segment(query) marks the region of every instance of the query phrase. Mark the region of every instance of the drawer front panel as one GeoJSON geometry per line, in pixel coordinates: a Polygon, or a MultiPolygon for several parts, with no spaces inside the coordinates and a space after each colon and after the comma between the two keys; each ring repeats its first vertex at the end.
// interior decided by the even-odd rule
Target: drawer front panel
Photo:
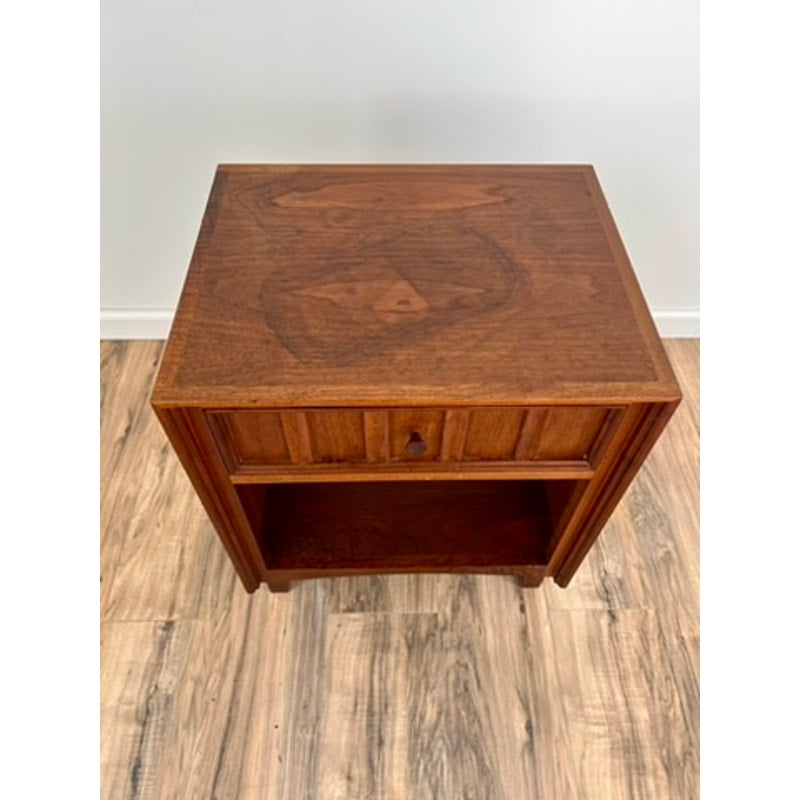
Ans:
{"type": "MultiPolygon", "coordinates": [[[[357,463],[365,460],[366,454],[363,412],[342,410],[326,411],[310,411],[303,414],[308,428],[311,452],[309,459],[315,463],[357,463]]],[[[299,411],[293,413],[299,416],[299,411]]]]}
{"type": "Polygon", "coordinates": [[[609,410],[598,408],[574,407],[572,408],[552,408],[548,410],[538,440],[521,457],[538,460],[584,459],[589,460],[593,446],[598,437],[605,422],[609,410]]]}
{"type": "Polygon", "coordinates": [[[539,407],[524,409],[473,409],[469,411],[469,419],[461,461],[593,461],[595,444],[606,426],[610,408],[577,407],[539,407]]]}
{"type": "Polygon", "coordinates": [[[237,412],[214,413],[210,415],[217,439],[229,463],[238,466],[257,466],[261,464],[293,464],[294,460],[288,446],[282,423],[281,413],[276,411],[237,412]]]}
{"type": "Polygon", "coordinates": [[[416,409],[394,410],[388,412],[390,447],[390,456],[391,460],[410,461],[435,461],[440,457],[444,415],[442,410],[416,409]]]}
{"type": "Polygon", "coordinates": [[[232,470],[327,465],[362,465],[366,468],[440,464],[527,464],[546,463],[581,464],[592,468],[602,454],[618,416],[617,409],[605,407],[559,406],[524,408],[423,409],[252,410],[210,411],[208,415],[223,454],[232,470]]]}
{"type": "Polygon", "coordinates": [[[514,460],[517,445],[526,413],[524,409],[473,409],[468,412],[467,428],[461,460],[514,460]]]}

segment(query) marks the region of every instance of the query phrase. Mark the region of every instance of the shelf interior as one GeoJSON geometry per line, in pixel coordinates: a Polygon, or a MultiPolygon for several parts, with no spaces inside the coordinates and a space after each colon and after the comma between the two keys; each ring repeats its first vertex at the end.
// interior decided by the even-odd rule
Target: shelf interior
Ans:
{"type": "Polygon", "coordinates": [[[258,536],[269,570],[422,569],[545,565],[547,549],[563,509],[550,506],[569,502],[584,481],[559,481],[558,491],[552,491],[551,481],[515,480],[482,481],[448,480],[345,483],[290,483],[238,486],[237,490],[258,536]]]}

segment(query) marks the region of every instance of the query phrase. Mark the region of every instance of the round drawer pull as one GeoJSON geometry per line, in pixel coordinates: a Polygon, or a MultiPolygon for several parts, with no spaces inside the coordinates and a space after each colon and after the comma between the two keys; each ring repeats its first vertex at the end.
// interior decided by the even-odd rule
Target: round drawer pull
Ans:
{"type": "Polygon", "coordinates": [[[415,430],[410,433],[409,439],[405,447],[405,451],[408,455],[415,456],[420,456],[426,453],[427,449],[427,445],[418,431],[415,430]]]}

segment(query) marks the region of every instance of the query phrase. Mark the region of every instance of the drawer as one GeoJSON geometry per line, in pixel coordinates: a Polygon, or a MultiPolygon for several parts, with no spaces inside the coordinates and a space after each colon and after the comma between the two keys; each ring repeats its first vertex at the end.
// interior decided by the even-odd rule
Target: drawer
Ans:
{"type": "Polygon", "coordinates": [[[228,467],[232,472],[331,465],[408,468],[418,465],[573,464],[592,468],[603,453],[620,415],[618,408],[590,406],[539,406],[531,407],[448,409],[414,408],[408,409],[230,410],[206,412],[228,467]]]}

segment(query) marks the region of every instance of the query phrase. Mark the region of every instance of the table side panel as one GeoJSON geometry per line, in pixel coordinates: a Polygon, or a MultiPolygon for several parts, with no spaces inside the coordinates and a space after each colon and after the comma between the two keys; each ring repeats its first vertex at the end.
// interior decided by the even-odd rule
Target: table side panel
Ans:
{"type": "Polygon", "coordinates": [[[266,570],[259,547],[239,498],[227,475],[226,466],[204,414],[194,409],[165,409],[154,406],[154,411],[215,527],[216,531],[247,591],[253,592],[263,579],[266,570]]]}
{"type": "Polygon", "coordinates": [[[678,400],[668,403],[632,404],[622,415],[621,421],[586,491],[551,544],[547,574],[553,576],[560,586],[567,586],[582,560],[610,517],[620,500],[680,402],[678,400]]]}

